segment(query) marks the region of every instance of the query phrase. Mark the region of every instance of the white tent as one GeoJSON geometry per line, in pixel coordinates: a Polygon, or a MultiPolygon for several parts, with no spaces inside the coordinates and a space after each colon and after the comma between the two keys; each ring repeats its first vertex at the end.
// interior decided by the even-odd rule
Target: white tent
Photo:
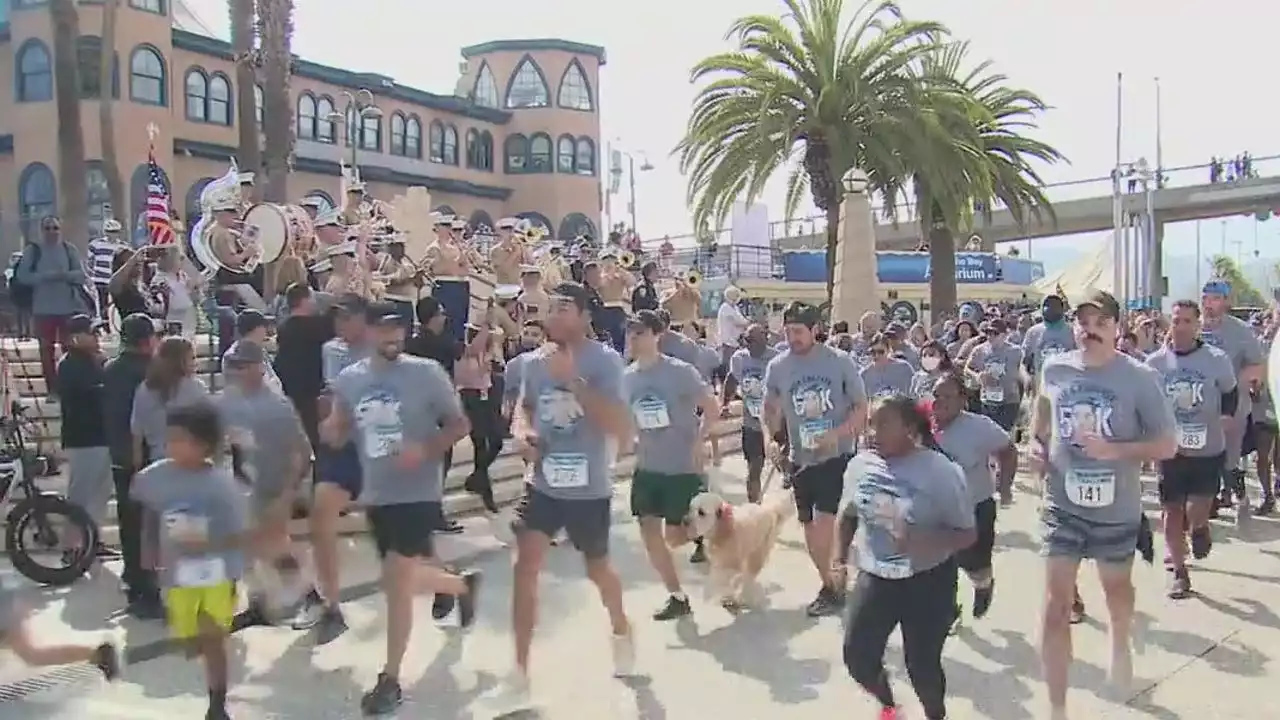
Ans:
{"type": "Polygon", "coordinates": [[[1095,253],[1087,254],[1060,271],[1046,276],[1035,283],[1035,289],[1045,295],[1056,293],[1060,288],[1069,300],[1082,297],[1092,290],[1101,290],[1115,294],[1114,286],[1112,250],[1113,241],[1109,239],[1100,244],[1095,253]]]}

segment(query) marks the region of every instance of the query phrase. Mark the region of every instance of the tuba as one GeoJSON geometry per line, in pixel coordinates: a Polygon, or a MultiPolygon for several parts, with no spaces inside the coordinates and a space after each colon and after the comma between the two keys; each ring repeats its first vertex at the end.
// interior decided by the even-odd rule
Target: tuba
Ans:
{"type": "Polygon", "coordinates": [[[620,266],[624,269],[630,271],[637,269],[638,259],[636,255],[630,251],[623,251],[619,257],[618,261],[620,266]]]}
{"type": "Polygon", "coordinates": [[[239,169],[233,160],[229,169],[223,176],[212,181],[201,191],[200,200],[201,216],[192,226],[190,235],[191,251],[203,277],[207,279],[212,278],[223,265],[212,252],[209,243],[209,233],[213,224],[213,207],[222,198],[235,191],[238,198],[239,186],[239,169]]]}

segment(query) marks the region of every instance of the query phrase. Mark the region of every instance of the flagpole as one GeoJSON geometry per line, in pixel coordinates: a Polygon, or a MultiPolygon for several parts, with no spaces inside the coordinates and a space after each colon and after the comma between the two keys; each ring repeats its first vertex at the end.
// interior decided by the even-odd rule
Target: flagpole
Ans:
{"type": "Polygon", "coordinates": [[[1196,265],[1196,292],[1200,292],[1200,290],[1203,286],[1201,280],[1201,274],[1203,263],[1201,241],[1202,243],[1201,229],[1202,231],[1202,221],[1197,219],[1195,227],[1195,243],[1196,265]]]}
{"type": "Polygon", "coordinates": [[[1112,292],[1120,296],[1121,303],[1128,301],[1123,296],[1125,290],[1126,260],[1125,239],[1121,181],[1120,174],[1122,159],[1122,139],[1123,73],[1118,72],[1116,79],[1116,121],[1115,144],[1115,164],[1112,172],[1113,186],[1113,237],[1112,260],[1113,265],[1112,292]]]}
{"type": "Polygon", "coordinates": [[[1157,75],[1154,80],[1155,88],[1155,128],[1156,150],[1156,171],[1155,180],[1157,189],[1162,188],[1164,183],[1163,170],[1162,127],[1161,96],[1161,88],[1160,79],[1157,75]]]}

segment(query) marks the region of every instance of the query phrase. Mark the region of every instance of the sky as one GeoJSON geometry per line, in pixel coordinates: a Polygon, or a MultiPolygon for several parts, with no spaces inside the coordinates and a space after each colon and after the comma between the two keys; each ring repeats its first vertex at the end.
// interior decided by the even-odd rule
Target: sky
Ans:
{"type": "MultiPolygon", "coordinates": [[[[1048,183],[1106,176],[1116,162],[1117,73],[1123,73],[1122,161],[1157,160],[1155,77],[1161,78],[1160,158],[1165,168],[1198,164],[1247,150],[1258,158],[1280,154],[1272,29],[1280,25],[1280,5],[1246,0],[1171,3],[1154,0],[1078,0],[1071,2],[988,0],[900,0],[909,17],[941,21],[1017,85],[1038,92],[1053,109],[1042,117],[1039,137],[1064,152],[1070,163],[1043,169],[1048,183]]],[[[732,21],[745,14],[783,12],[780,0],[651,0],[641,3],[584,0],[470,0],[458,3],[388,0],[296,0],[294,52],[316,62],[388,75],[403,83],[444,94],[453,91],[460,47],[493,39],[554,37],[604,46],[609,56],[596,92],[602,115],[602,140],[650,160],[654,169],[637,175],[637,227],[645,238],[690,231],[683,179],[671,151],[682,136],[695,90],[688,73],[697,60],[730,47],[723,35],[732,21]]],[[[1224,249],[1247,260],[1257,248],[1259,256],[1280,258],[1280,219],[1259,223],[1248,217],[1205,222],[1201,230],[1206,254],[1224,249]]],[[[1055,266],[1101,242],[1101,236],[1037,240],[1028,254],[1055,266]]],[[[214,33],[226,37],[226,0],[183,0],[214,33]]],[[[1193,223],[1166,229],[1166,256],[1194,255],[1196,231],[1193,223]]],[[[778,177],[761,198],[772,220],[783,219],[783,179],[778,177]]],[[[1106,182],[1050,194],[1060,199],[1110,194],[1106,182]]],[[[1202,182],[1203,171],[1170,174],[1171,184],[1202,182]]],[[[1255,163],[1261,174],[1280,174],[1280,160],[1255,163]]],[[[626,196],[614,200],[615,213],[626,207],[626,196]]]]}

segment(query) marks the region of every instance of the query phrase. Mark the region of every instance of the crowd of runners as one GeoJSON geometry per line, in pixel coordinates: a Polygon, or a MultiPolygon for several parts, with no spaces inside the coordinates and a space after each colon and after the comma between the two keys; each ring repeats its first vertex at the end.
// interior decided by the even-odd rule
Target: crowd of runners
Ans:
{"type": "MultiPolygon", "coordinates": [[[[498,444],[511,443],[526,466],[524,497],[512,512],[497,507],[487,469],[474,471],[465,487],[483,498],[494,536],[513,547],[513,670],[493,703],[510,711],[532,706],[531,647],[539,609],[538,581],[547,553],[562,535],[579,554],[607,612],[615,676],[635,673],[635,626],[610,556],[613,482],[620,457],[635,457],[629,504],[652,567],[669,594],[651,620],[671,621],[694,612],[674,551],[701,540],[690,533],[689,511],[719,457],[710,440],[720,418],[741,412],[748,502],[760,502],[766,473],[777,467],[792,495],[816,578],[809,615],[845,614],[843,654],[850,676],[880,703],[882,719],[899,717],[882,656],[891,633],[901,627],[909,679],[929,720],[947,717],[943,648],[962,614],[957,576],[966,575],[972,617],[983,618],[997,601],[992,562],[999,508],[1014,502],[1014,477],[1023,461],[1040,481],[1042,513],[1046,567],[1042,656],[1053,720],[1065,719],[1072,625],[1085,616],[1075,585],[1081,560],[1095,560],[1110,619],[1113,681],[1122,686],[1132,680],[1133,558],[1154,553],[1152,526],[1141,507],[1143,470],[1157,470],[1172,599],[1191,594],[1188,554],[1200,561],[1212,550],[1211,518],[1221,511],[1270,513],[1276,413],[1262,379],[1272,318],[1243,321],[1228,313],[1229,286],[1215,280],[1197,301],[1179,301],[1170,313],[1127,313],[1108,293],[1046,298],[1038,311],[966,305],[958,317],[928,328],[865,315],[855,328],[825,322],[820,309],[793,302],[783,313],[780,334],[736,311],[737,292],[727,292],[711,348],[697,323],[675,323],[663,309],[636,309],[626,320],[623,352],[598,339],[592,288],[568,281],[547,289],[545,316],[528,322],[488,368],[475,365],[466,344],[444,350],[422,339],[441,321],[439,303],[419,302],[420,333],[410,335],[399,307],[355,296],[335,299],[329,336],[323,335],[315,294],[303,284],[286,291],[289,318],[279,327],[276,363],[313,363],[324,384],[316,404],[300,404],[282,392],[258,315],[241,316],[241,337],[221,358],[227,386],[213,394],[197,379],[194,348],[182,337],[160,337],[146,315],[127,316],[120,324],[121,353],[101,373],[107,396],[128,386],[127,418],[118,399],[104,401],[104,429],[116,466],[129,468],[120,521],[131,612],[160,620],[203,661],[209,689],[208,719],[227,719],[228,633],[255,624],[286,624],[328,640],[344,631],[337,543],[339,516],[358,505],[364,512],[381,565],[387,640],[385,664],[360,706],[367,715],[390,713],[401,701],[400,668],[415,624],[415,595],[433,593],[432,617],[472,625],[484,587],[479,571],[442,565],[434,541],[453,528],[441,505],[453,447],[474,430],[469,404],[492,402],[504,426],[498,444]],[[310,554],[289,539],[289,519],[314,475],[309,501],[310,554]],[[1241,460],[1256,452],[1261,503],[1252,508],[1241,460]],[[124,512],[141,519],[126,531],[124,512]]],[[[109,679],[120,674],[117,647],[43,647],[31,636],[11,592],[3,591],[0,618],[6,643],[31,665],[94,662],[109,679]]],[[[98,353],[95,323],[72,318],[70,353],[98,353]]]]}

